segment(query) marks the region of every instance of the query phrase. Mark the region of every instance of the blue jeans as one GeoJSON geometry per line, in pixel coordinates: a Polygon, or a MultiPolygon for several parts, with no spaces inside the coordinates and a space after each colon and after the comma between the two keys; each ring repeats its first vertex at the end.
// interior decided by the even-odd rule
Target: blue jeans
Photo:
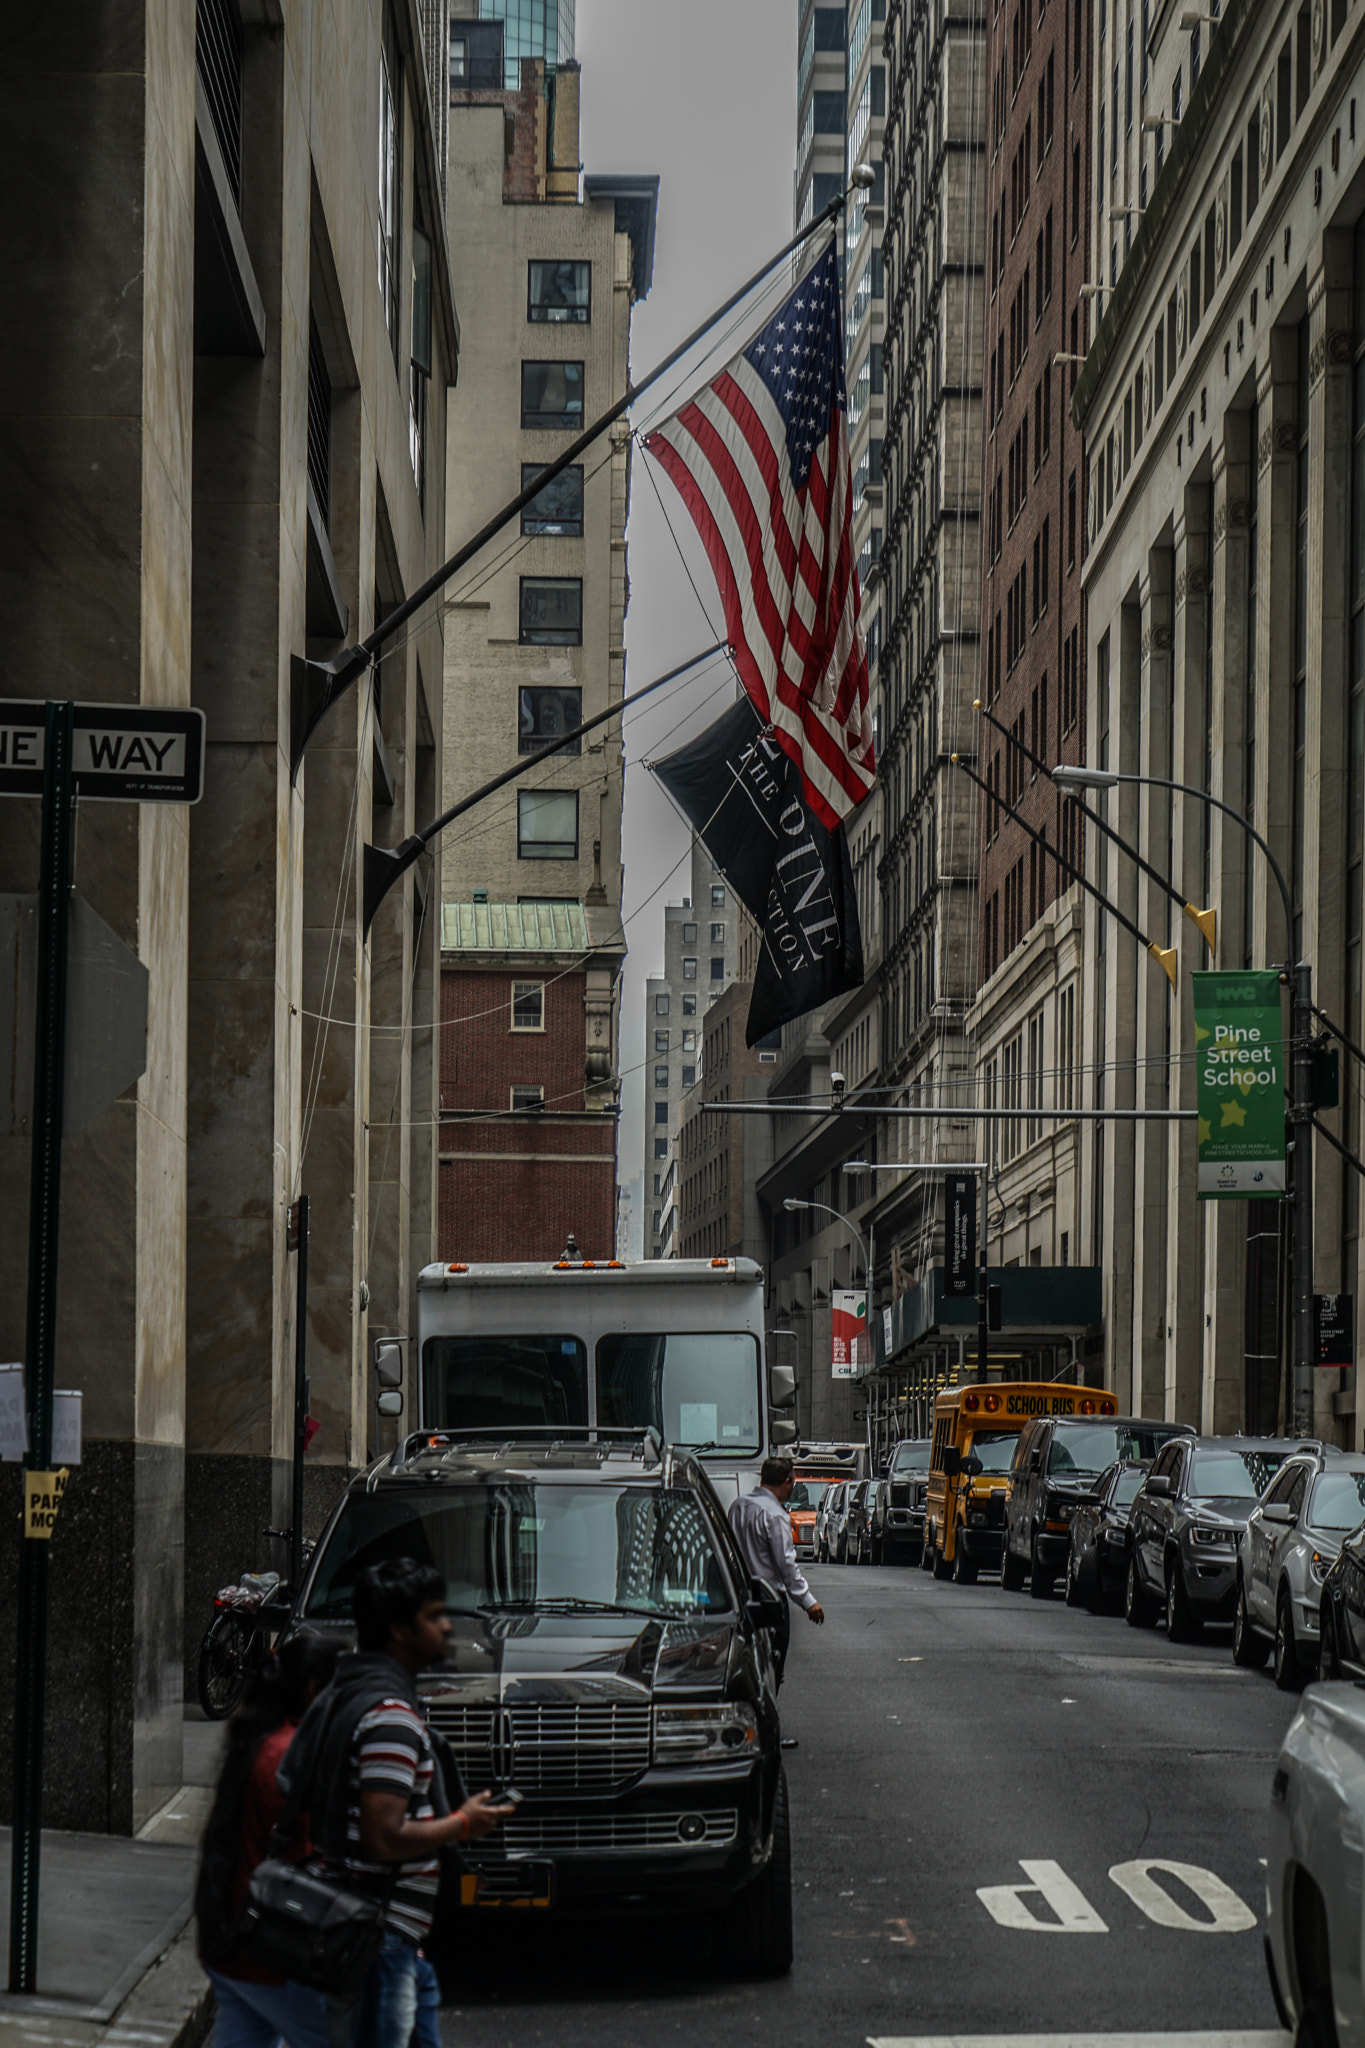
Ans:
{"type": "Polygon", "coordinates": [[[442,2048],[439,2018],[441,1991],[436,1971],[425,1955],[419,1954],[417,1965],[417,2014],[412,2048],[442,2048]]]}
{"type": "Polygon", "coordinates": [[[418,2013],[419,1970],[428,1966],[411,1943],[390,1929],[385,1934],[381,1950],[366,1980],[361,2000],[360,2025],[356,2036],[357,2048],[409,2048],[418,2013]]]}
{"type": "Polygon", "coordinates": [[[282,2039],[288,2048],[329,2048],[328,2006],[322,1994],[292,1983],[279,1986],[265,1985],[229,1977],[211,1969],[207,1971],[217,2002],[212,2048],[275,2048],[282,2039]]]}

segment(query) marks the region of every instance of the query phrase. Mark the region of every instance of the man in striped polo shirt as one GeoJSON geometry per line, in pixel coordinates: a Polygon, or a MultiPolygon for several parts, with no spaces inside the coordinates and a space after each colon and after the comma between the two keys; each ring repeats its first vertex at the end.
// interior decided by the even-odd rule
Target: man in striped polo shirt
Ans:
{"type": "Polygon", "coordinates": [[[439,1851],[446,1843],[479,1840],[513,1809],[492,1804],[489,1792],[479,1792],[452,1811],[414,1680],[419,1672],[445,1661],[451,1629],[444,1578],[432,1568],[406,1558],[375,1565],[359,1576],[353,1598],[359,1650],[343,1660],[331,1687],[311,1708],[280,1771],[281,1784],[302,1773],[311,1785],[310,1826],[324,1868],[341,1871],[356,1888],[386,1890],[386,1926],[383,1946],[356,2004],[334,2015],[333,2039],[373,2048],[408,2048],[416,2016],[418,1948],[431,1927],[440,1875],[439,1851]]]}

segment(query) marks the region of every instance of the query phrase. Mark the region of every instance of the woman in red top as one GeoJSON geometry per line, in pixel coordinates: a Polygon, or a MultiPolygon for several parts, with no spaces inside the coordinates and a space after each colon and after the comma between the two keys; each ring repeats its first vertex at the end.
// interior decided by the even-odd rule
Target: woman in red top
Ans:
{"type": "MultiPolygon", "coordinates": [[[[316,1631],[305,1630],[289,1639],[270,1661],[227,1726],[225,1755],[203,1840],[195,1900],[200,1959],[214,1988],[217,2004],[213,2048],[300,2048],[329,2048],[328,2015],[324,1995],[274,1976],[253,1960],[237,1937],[252,1871],[266,1856],[284,1802],[275,1782],[278,1766],[311,1699],[331,1681],[342,1645],[316,1631]]],[[[301,1861],[310,1851],[305,1822],[300,1817],[288,1852],[301,1861]]]]}

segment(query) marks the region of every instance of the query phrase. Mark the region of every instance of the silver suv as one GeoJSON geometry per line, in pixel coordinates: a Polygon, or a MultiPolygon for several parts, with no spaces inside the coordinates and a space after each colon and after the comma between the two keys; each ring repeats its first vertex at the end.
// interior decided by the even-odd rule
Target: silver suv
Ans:
{"type": "Polygon", "coordinates": [[[1273,1647],[1275,1681],[1285,1691],[1300,1687],[1318,1664],[1322,1584],[1347,1535],[1365,1519],[1365,1456],[1347,1454],[1330,1447],[1310,1445],[1286,1462],[1252,1513],[1239,1543],[1233,1653],[1238,1665],[1262,1667],[1273,1647]]]}

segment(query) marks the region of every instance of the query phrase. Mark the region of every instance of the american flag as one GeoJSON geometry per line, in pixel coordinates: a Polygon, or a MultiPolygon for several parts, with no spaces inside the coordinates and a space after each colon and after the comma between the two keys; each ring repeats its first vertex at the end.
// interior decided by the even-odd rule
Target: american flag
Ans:
{"type": "Polygon", "coordinates": [[[860,627],[861,592],[852,550],[852,495],[837,262],[832,245],[752,342],[695,398],[644,442],[678,488],[705,545],[723,602],[727,633],[743,686],[784,749],[799,766],[807,799],[827,829],[834,830],[870,792],[875,772],[866,654],[860,627]]]}

